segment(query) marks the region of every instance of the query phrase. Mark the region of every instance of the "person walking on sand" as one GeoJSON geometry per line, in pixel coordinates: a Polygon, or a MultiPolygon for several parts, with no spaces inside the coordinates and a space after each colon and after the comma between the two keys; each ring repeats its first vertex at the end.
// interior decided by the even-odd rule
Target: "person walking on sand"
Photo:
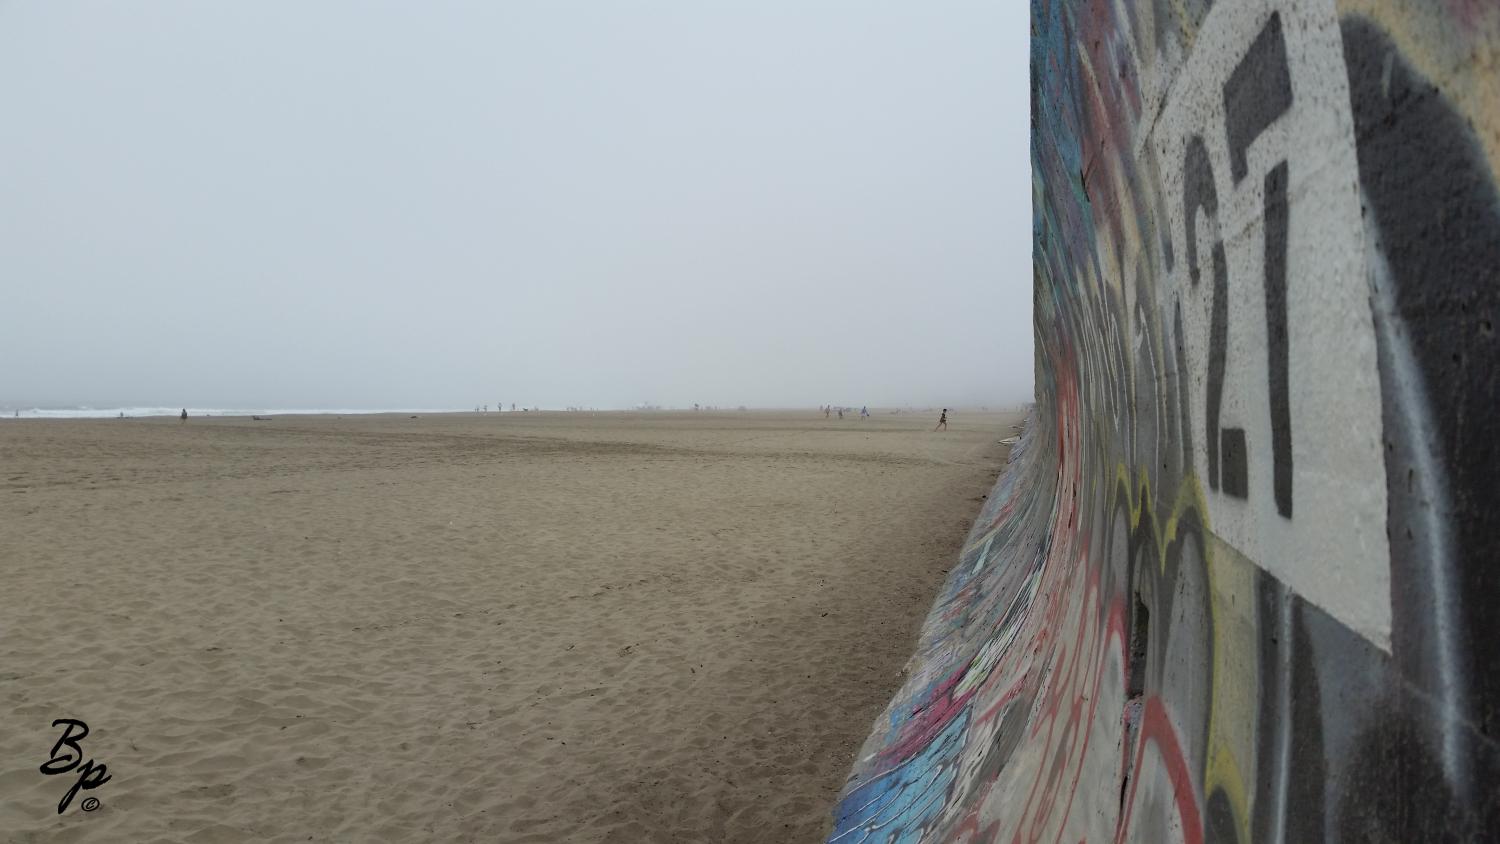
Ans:
{"type": "Polygon", "coordinates": [[[862,406],[860,414],[861,421],[869,417],[869,414],[867,406],[862,406]]]}
{"type": "Polygon", "coordinates": [[[188,414],[185,408],[182,408],[180,416],[180,421],[185,422],[188,418],[188,414]]]}
{"type": "Polygon", "coordinates": [[[948,410],[944,408],[940,416],[940,419],[937,425],[934,429],[934,431],[941,430],[947,430],[947,414],[948,410]]]}

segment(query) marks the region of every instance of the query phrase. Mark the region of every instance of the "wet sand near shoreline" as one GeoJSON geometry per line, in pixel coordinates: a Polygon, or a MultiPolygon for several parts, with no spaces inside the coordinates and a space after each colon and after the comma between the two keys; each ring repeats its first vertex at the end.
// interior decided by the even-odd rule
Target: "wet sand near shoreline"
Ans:
{"type": "Polygon", "coordinates": [[[870,725],[898,686],[922,621],[1007,453],[1020,413],[956,412],[946,433],[931,431],[937,415],[877,412],[868,420],[771,411],[731,413],[533,413],[117,420],[0,420],[0,510],[5,588],[0,589],[0,828],[6,841],[324,841],[813,842],[827,833],[833,802],[870,725]],[[78,774],[42,775],[62,717],[88,723],[82,756],[107,765],[111,779],[56,810],[78,774]]]}

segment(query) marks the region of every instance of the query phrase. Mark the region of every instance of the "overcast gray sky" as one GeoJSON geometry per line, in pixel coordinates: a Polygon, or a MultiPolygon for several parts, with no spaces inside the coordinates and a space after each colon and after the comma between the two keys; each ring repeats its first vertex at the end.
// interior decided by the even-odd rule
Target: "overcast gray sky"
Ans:
{"type": "Polygon", "coordinates": [[[542,406],[907,404],[981,404],[1030,398],[1032,365],[1026,3],[990,0],[747,0],[459,2],[0,2],[0,403],[252,407],[464,407],[500,401],[542,406]]]}

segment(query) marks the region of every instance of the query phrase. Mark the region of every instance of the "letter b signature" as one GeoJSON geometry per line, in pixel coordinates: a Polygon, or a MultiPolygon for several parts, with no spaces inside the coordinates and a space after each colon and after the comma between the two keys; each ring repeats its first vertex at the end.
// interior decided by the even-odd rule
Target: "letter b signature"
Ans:
{"type": "MultiPolygon", "coordinates": [[[[58,805],[58,815],[63,813],[79,790],[90,790],[98,787],[111,779],[106,766],[91,759],[85,762],[81,742],[89,733],[89,727],[83,721],[63,718],[52,721],[52,727],[64,726],[63,732],[51,750],[50,758],[39,767],[42,774],[55,775],[78,771],[78,778],[64,795],[58,805]]],[[[89,809],[88,802],[98,803],[90,797],[84,808],[89,809]]]]}

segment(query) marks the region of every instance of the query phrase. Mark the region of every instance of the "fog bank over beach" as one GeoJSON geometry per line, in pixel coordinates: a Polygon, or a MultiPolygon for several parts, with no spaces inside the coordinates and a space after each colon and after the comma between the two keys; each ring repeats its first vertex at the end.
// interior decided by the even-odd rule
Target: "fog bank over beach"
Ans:
{"type": "Polygon", "coordinates": [[[69,419],[177,417],[184,409],[194,418],[203,416],[236,417],[291,415],[326,415],[417,414],[461,412],[457,409],[411,409],[401,408],[355,409],[319,408],[304,409],[165,407],[161,406],[75,407],[18,407],[0,407],[0,418],[69,419]]]}
{"type": "Polygon", "coordinates": [[[0,272],[8,291],[0,354],[7,364],[0,405],[183,404],[207,407],[459,407],[498,401],[553,407],[906,405],[977,405],[1024,401],[1032,394],[1028,147],[1025,6],[1004,4],[871,2],[706,4],[428,3],[412,5],[323,0],[299,4],[94,4],[82,15],[68,3],[0,3],[0,161],[0,272]]]}

